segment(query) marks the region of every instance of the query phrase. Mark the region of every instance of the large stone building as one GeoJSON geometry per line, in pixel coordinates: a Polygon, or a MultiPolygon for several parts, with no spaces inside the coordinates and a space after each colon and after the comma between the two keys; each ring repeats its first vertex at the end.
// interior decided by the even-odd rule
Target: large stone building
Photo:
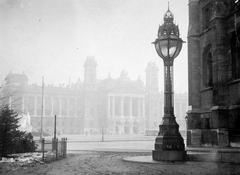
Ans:
{"type": "MultiPolygon", "coordinates": [[[[39,86],[35,84],[31,85],[28,84],[28,77],[24,74],[17,74],[9,73],[5,80],[5,84],[2,89],[2,99],[20,113],[29,113],[31,117],[31,124],[36,130],[41,128],[41,116],[43,116],[43,130],[47,132],[53,132],[54,120],[54,116],[57,115],[57,132],[74,134],[78,133],[90,134],[99,133],[103,128],[105,133],[114,134],[136,134],[140,133],[144,134],[146,130],[157,131],[163,115],[163,93],[159,93],[158,80],[158,69],[155,63],[149,63],[146,69],[146,87],[140,78],[136,80],[132,80],[128,77],[127,72],[122,71],[118,79],[114,79],[109,75],[106,79],[100,80],[97,79],[97,63],[93,57],[88,57],[84,64],[84,81],[79,80],[75,83],[57,87],[50,85],[39,86]]],[[[182,129],[185,129],[185,116],[188,108],[187,99],[187,93],[182,94],[176,94],[176,115],[182,129]]]]}
{"type": "Polygon", "coordinates": [[[189,20],[188,43],[189,73],[189,104],[191,108],[188,114],[187,146],[229,147],[240,147],[240,4],[239,0],[189,0],[189,20]]]}

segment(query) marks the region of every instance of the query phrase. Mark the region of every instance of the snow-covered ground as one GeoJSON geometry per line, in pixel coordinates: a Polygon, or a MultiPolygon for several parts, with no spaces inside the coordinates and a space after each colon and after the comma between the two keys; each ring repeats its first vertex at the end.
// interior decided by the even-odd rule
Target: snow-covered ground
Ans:
{"type": "MultiPolygon", "coordinates": [[[[24,167],[24,168],[36,166],[39,164],[44,164],[43,159],[42,161],[43,155],[43,154],[39,152],[32,152],[30,153],[22,153],[9,155],[9,158],[4,157],[3,156],[1,161],[0,159],[0,174],[4,172],[13,171],[20,169],[20,167],[24,167]]],[[[45,162],[50,162],[54,160],[55,160],[55,155],[51,152],[47,152],[45,153],[44,154],[44,158],[45,162]]]]}

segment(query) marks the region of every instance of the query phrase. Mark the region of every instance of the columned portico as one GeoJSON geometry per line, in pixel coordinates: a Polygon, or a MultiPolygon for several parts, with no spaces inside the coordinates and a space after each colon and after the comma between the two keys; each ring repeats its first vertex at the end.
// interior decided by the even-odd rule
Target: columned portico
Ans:
{"type": "MultiPolygon", "coordinates": [[[[143,123],[142,120],[144,120],[145,115],[144,114],[145,109],[144,108],[145,104],[144,103],[144,96],[142,95],[134,94],[114,93],[115,94],[111,93],[108,96],[107,106],[108,112],[107,110],[107,115],[110,121],[114,123],[114,125],[107,125],[113,129],[108,129],[112,130],[117,133],[122,134],[128,132],[126,133],[133,134],[134,132],[134,123],[135,119],[139,123],[143,123]],[[118,113],[119,110],[119,115],[118,113]]],[[[143,126],[140,128],[144,129],[143,126]]],[[[139,127],[138,130],[141,130],[139,127]]]]}

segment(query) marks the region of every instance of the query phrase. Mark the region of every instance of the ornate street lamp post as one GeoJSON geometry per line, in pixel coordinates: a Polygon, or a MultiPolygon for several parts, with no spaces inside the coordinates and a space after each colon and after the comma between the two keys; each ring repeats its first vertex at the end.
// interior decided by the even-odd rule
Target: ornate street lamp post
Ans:
{"type": "Polygon", "coordinates": [[[163,59],[164,63],[164,114],[162,122],[159,126],[159,131],[158,135],[155,140],[155,149],[152,153],[152,158],[155,160],[164,161],[164,160],[168,161],[172,161],[176,160],[177,161],[184,160],[186,154],[185,149],[184,141],[179,131],[179,126],[175,120],[173,103],[174,105],[173,94],[173,63],[174,59],[178,56],[181,50],[183,41],[179,36],[179,30],[178,26],[174,24],[173,19],[174,21],[174,16],[172,12],[171,13],[168,7],[168,11],[164,14],[164,24],[159,27],[158,34],[158,38],[153,43],[159,56],[163,59]]]}

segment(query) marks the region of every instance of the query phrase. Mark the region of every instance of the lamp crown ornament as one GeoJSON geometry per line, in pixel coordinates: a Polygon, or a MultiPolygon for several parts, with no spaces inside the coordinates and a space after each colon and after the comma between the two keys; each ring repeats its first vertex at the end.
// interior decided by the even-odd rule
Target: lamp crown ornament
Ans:
{"type": "Polygon", "coordinates": [[[172,35],[170,34],[174,35],[173,34],[178,36],[179,38],[179,29],[177,25],[175,24],[174,24],[173,20],[174,22],[174,14],[169,10],[169,6],[168,9],[164,16],[164,24],[161,26],[159,26],[158,34],[158,38],[159,37],[163,35],[172,35]]]}
{"type": "Polygon", "coordinates": [[[173,23],[174,18],[174,14],[169,10],[169,2],[168,5],[168,9],[166,13],[165,14],[163,20],[164,18],[164,22],[171,23],[173,23]]]}
{"type": "Polygon", "coordinates": [[[184,43],[184,42],[179,36],[180,34],[178,26],[174,22],[174,17],[173,13],[169,10],[169,6],[168,4],[168,9],[166,13],[164,15],[164,22],[163,24],[159,26],[157,38],[153,43],[159,56],[164,60],[164,64],[167,65],[173,65],[173,60],[178,56],[180,52],[182,47],[182,43],[184,43]]]}

